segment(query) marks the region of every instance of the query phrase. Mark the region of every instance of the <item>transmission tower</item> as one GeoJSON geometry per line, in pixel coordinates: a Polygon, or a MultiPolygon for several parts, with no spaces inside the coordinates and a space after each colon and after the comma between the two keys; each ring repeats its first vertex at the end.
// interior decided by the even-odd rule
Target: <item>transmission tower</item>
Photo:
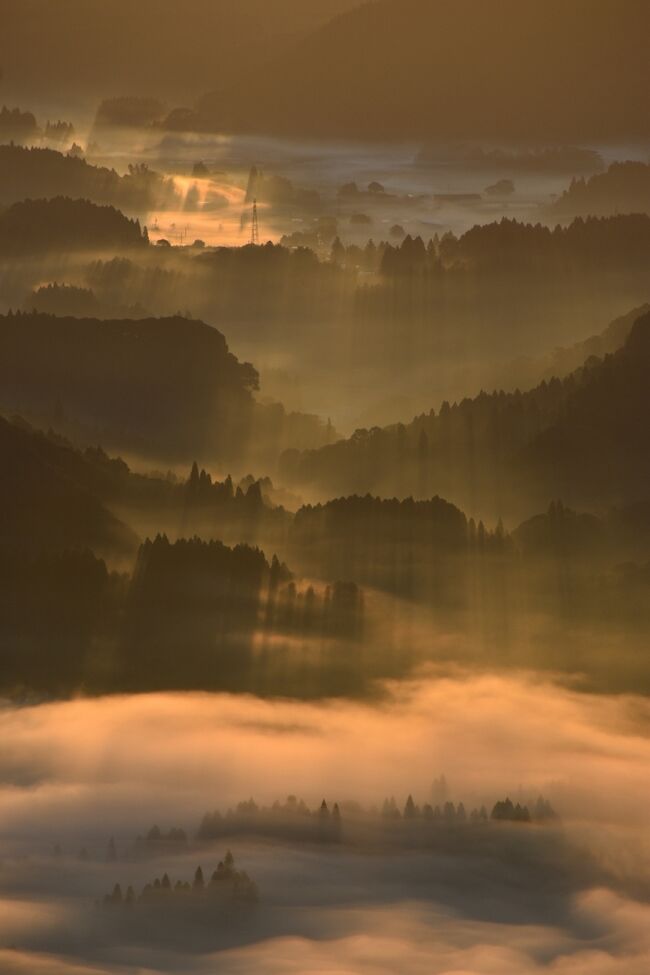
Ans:
{"type": "Polygon", "coordinates": [[[258,215],[256,199],[254,199],[253,202],[252,214],[251,235],[250,243],[253,245],[259,245],[259,230],[258,215]]]}

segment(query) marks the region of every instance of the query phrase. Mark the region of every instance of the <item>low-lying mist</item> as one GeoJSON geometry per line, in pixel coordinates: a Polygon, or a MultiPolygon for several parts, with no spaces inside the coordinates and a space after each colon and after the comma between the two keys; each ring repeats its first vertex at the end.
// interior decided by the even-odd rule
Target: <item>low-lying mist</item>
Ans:
{"type": "Polygon", "coordinates": [[[647,816],[650,711],[644,698],[591,696],[535,674],[481,675],[456,671],[386,688],[380,704],[270,702],[242,696],[179,694],[120,697],[2,709],[0,739],[13,745],[0,753],[0,896],[4,897],[0,930],[2,972],[101,973],[136,968],[145,951],[147,972],[179,970],[195,972],[404,972],[531,973],[641,973],[647,960],[650,865],[644,827],[647,816]],[[93,905],[118,882],[140,888],[158,874],[187,880],[200,864],[208,877],[228,847],[259,888],[259,902],[228,925],[206,926],[187,914],[171,914],[163,924],[152,906],[103,909],[93,905]],[[422,847],[404,819],[399,841],[381,829],[354,831],[355,815],[377,815],[385,796],[394,796],[400,809],[410,793],[417,804],[433,800],[444,772],[447,796],[470,807],[509,797],[523,802],[543,793],[561,818],[548,825],[497,823],[459,828],[422,847]],[[200,819],[208,809],[225,811],[251,796],[266,805],[293,793],[317,809],[323,797],[342,808],[341,839],[335,845],[288,837],[272,843],[226,831],[216,844],[196,837],[200,819]],[[184,828],[190,841],[180,854],[163,851],[134,860],[134,839],[152,826],[184,828]]]}

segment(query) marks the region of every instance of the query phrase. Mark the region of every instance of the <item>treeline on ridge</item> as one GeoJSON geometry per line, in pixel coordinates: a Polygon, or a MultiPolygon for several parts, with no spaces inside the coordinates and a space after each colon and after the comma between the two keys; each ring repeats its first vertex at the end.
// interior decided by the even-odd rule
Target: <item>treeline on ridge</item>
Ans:
{"type": "Polygon", "coordinates": [[[12,204],[27,199],[62,197],[87,200],[100,205],[110,205],[131,214],[143,215],[154,209],[173,208],[182,204],[172,179],[163,176],[141,163],[130,166],[126,175],[119,175],[114,169],[93,165],[75,155],[66,154],[47,148],[34,147],[28,148],[16,145],[0,145],[0,205],[12,204]]]}

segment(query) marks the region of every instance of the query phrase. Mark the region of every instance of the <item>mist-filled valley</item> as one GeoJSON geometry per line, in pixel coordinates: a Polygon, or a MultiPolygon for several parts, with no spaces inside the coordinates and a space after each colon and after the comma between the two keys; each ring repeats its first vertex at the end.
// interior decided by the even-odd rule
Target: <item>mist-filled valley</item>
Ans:
{"type": "Polygon", "coordinates": [[[116,975],[120,973],[425,975],[644,975],[650,965],[650,745],[650,147],[646,3],[443,0],[199,0],[101,4],[95,0],[0,0],[0,973],[14,975],[116,975]]]}

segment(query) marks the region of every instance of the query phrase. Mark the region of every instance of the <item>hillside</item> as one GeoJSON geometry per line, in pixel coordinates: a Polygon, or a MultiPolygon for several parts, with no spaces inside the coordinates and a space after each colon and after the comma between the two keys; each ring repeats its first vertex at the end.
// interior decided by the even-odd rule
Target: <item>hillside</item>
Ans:
{"type": "Polygon", "coordinates": [[[92,549],[100,554],[121,557],[132,555],[137,545],[136,535],[109,512],[88,487],[72,452],[57,449],[41,434],[19,424],[11,423],[0,416],[0,458],[3,474],[0,484],[0,539],[2,548],[25,552],[61,552],[68,549],[92,549]]]}
{"type": "Polygon", "coordinates": [[[645,42],[650,14],[645,0],[574,0],[568,5],[560,0],[502,0],[496,5],[476,0],[380,0],[361,6],[327,23],[282,56],[248,73],[235,88],[221,87],[200,101],[199,122],[217,129],[388,140],[447,138],[595,139],[649,134],[645,92],[650,87],[650,71],[645,42]]]}
{"type": "Polygon", "coordinates": [[[62,251],[71,253],[87,250],[140,247],[146,244],[138,221],[128,219],[118,210],[110,206],[98,206],[86,200],[56,197],[52,199],[29,199],[15,203],[0,212],[0,255],[11,258],[41,254],[50,251],[62,251]]]}
{"type": "Polygon", "coordinates": [[[194,459],[201,456],[226,457],[240,453],[249,429],[253,403],[251,391],[257,384],[257,374],[250,364],[239,362],[229,350],[222,334],[202,322],[179,318],[106,321],[57,317],[35,314],[0,315],[0,402],[3,407],[93,442],[143,451],[152,455],[194,459]]]}
{"type": "Polygon", "coordinates": [[[26,199],[50,198],[62,196],[88,200],[96,204],[109,204],[133,214],[142,214],[157,207],[178,205],[173,182],[144,166],[134,166],[128,175],[120,176],[115,170],[89,164],[83,159],[46,148],[28,148],[16,145],[0,145],[0,205],[11,204],[26,199]]]}
{"type": "Polygon", "coordinates": [[[334,15],[353,6],[358,0],[184,0],[181,16],[176,0],[116,0],[109,4],[86,0],[1,0],[0,10],[4,28],[0,34],[0,59],[7,84],[38,95],[49,88],[78,98],[79,88],[105,96],[130,94],[183,96],[201,92],[226,80],[233,81],[271,53],[280,54],[287,46],[334,15]]]}
{"type": "Polygon", "coordinates": [[[603,216],[621,213],[650,213],[650,164],[629,161],[614,163],[605,172],[593,175],[587,179],[581,178],[572,180],[570,186],[552,206],[548,208],[548,217],[567,218],[578,216],[595,215],[603,216]]]}
{"type": "Polygon", "coordinates": [[[650,312],[636,321],[624,345],[619,351],[600,360],[588,360],[576,385],[570,392],[556,421],[537,436],[522,454],[519,463],[524,470],[530,465],[530,476],[554,495],[587,503],[616,504],[641,500],[647,496],[650,482],[650,459],[648,429],[650,410],[650,312]]]}
{"type": "Polygon", "coordinates": [[[285,478],[295,487],[330,496],[349,493],[425,497],[438,493],[474,513],[520,517],[556,496],[575,504],[605,505],[636,501],[647,495],[650,471],[647,443],[647,420],[650,410],[650,312],[638,318],[621,349],[600,359],[592,359],[563,380],[554,378],[527,392],[483,394],[415,418],[411,424],[357,431],[352,437],[316,451],[286,452],[282,459],[285,478]]]}

